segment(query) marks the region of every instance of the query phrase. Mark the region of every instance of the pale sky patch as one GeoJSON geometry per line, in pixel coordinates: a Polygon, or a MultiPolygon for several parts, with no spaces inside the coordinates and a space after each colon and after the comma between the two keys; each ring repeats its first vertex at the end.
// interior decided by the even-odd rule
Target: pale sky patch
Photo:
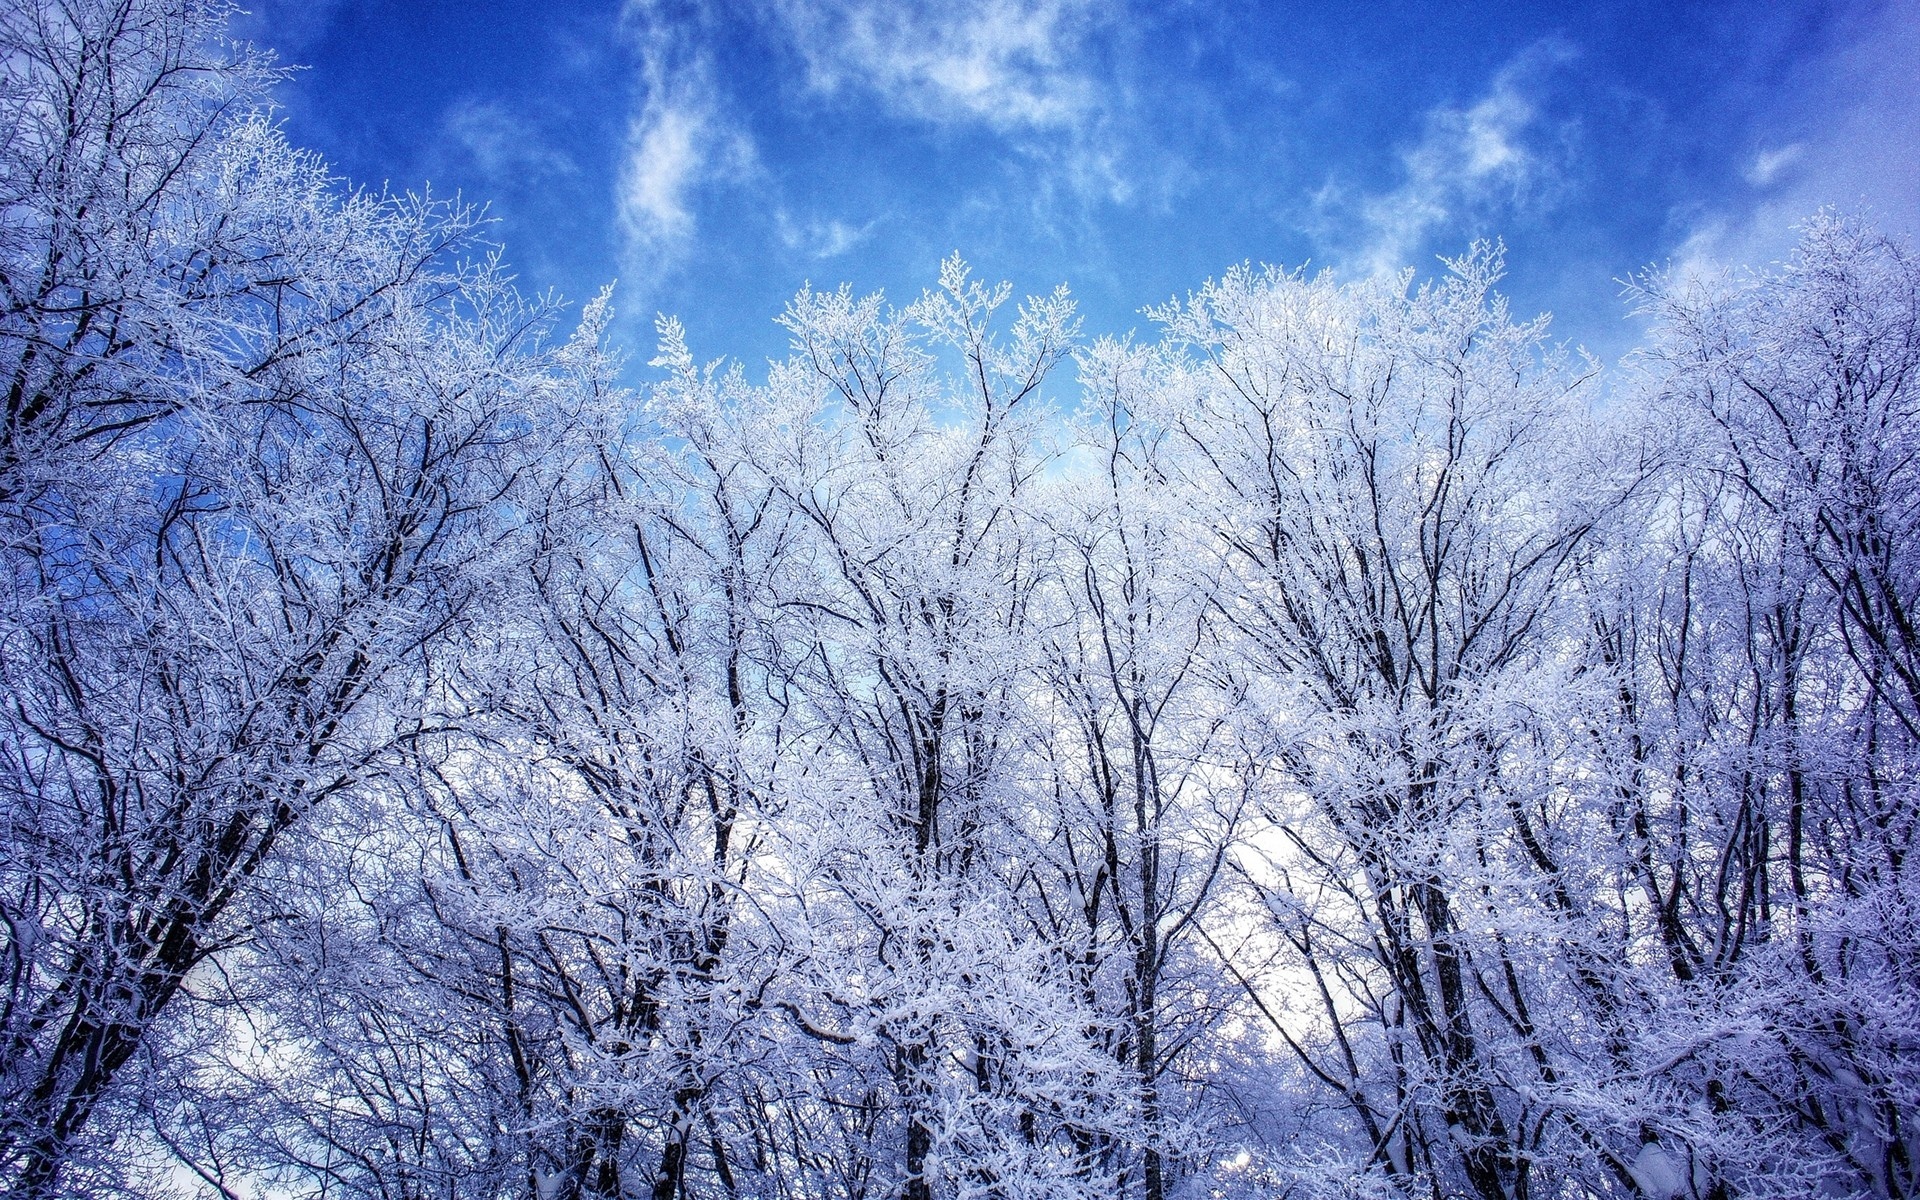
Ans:
{"type": "Polygon", "coordinates": [[[1920,4],[1891,2],[1875,10],[1854,37],[1815,63],[1799,91],[1802,110],[1784,118],[1805,127],[1807,137],[1755,155],[1745,180],[1763,193],[1744,205],[1736,196],[1690,220],[1671,260],[1671,269],[1682,276],[1716,274],[1741,266],[1761,266],[1780,261],[1796,242],[1798,225],[1824,206],[1862,215],[1887,232],[1912,239],[1920,231],[1920,89],[1915,86],[1915,63],[1920,62],[1920,4]]]}

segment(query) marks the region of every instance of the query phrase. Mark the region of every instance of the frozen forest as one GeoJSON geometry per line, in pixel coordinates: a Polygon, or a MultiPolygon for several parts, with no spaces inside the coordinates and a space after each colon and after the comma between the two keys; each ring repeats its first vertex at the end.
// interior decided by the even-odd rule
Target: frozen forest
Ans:
{"type": "Polygon", "coordinates": [[[655,348],[613,346],[609,295],[574,309],[518,291],[474,209],[423,195],[356,190],[287,139],[268,108],[282,69],[224,34],[225,11],[201,0],[8,0],[0,17],[0,359],[7,381],[0,453],[0,1191],[19,1197],[768,1200],[1915,1197],[1920,1183],[1920,258],[1845,212],[1807,213],[1791,257],[1747,272],[1638,278],[1644,349],[1605,370],[1502,299],[1503,250],[1476,243],[1436,272],[1359,279],[1242,266],[1201,284],[1125,340],[1082,331],[1067,289],[1020,298],[951,257],[913,299],[802,288],[780,315],[789,353],[754,372],[665,318],[655,348]]]}

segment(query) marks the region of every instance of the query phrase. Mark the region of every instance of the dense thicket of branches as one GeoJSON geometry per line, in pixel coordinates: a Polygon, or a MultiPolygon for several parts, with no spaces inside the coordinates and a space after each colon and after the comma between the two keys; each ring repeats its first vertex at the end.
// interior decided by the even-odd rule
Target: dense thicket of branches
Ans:
{"type": "Polygon", "coordinates": [[[1157,312],[1153,341],[1084,341],[1065,290],[1015,303],[953,258],[916,302],[803,290],[782,315],[792,352],[761,380],[697,359],[669,320],[642,394],[617,389],[597,303],[570,337],[514,292],[460,207],[347,191],[260,115],[273,64],[222,42],[224,8],[197,0],[35,0],[2,15],[0,556],[0,1189],[22,1196],[827,1198],[1300,1196],[1911,1197],[1920,1187],[1920,880],[1914,860],[1920,780],[1920,262],[1858,221],[1823,213],[1772,272],[1639,288],[1651,346],[1616,379],[1566,355],[1499,298],[1500,252],[1481,245],[1421,285],[1238,269],[1157,312]]]}

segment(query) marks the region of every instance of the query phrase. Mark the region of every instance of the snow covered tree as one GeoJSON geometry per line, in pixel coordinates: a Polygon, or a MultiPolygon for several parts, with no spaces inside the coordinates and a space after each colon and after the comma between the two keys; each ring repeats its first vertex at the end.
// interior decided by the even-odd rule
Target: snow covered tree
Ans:
{"type": "Polygon", "coordinates": [[[217,52],[220,6],[128,2],[16,5],[4,17],[8,108],[4,352],[11,390],[0,463],[0,528],[8,582],[0,625],[0,684],[5,693],[0,819],[9,848],[0,867],[7,982],[0,1029],[0,1176],[21,1196],[80,1186],[115,1132],[93,1119],[207,959],[248,934],[239,919],[251,882],[317,807],[351,787],[427,721],[434,702],[422,671],[453,634],[483,615],[487,577],[524,545],[523,490],[568,457],[566,442],[594,425],[604,371],[591,322],[579,340],[543,346],[544,313],[519,301],[495,264],[474,254],[470,214],[433,201],[344,194],[315,159],[292,151],[251,107],[268,72],[259,56],[217,52]]]}
{"type": "Polygon", "coordinates": [[[1771,273],[1640,286],[1654,341],[1596,418],[1591,374],[1499,298],[1500,251],[1481,244],[1425,285],[1239,269],[1154,313],[1160,337],[1083,346],[1066,289],[1018,302],[953,258],[913,304],[805,288],[782,314],[791,352],[764,379],[699,361],[668,319],[645,397],[616,388],[604,297],[563,337],[555,306],[521,299],[466,208],[347,189],[262,115],[278,71],[268,55],[222,43],[227,6],[200,0],[27,0],[0,11],[0,370],[0,1190],[27,1197],[129,1193],[558,1200],[1340,1195],[1527,1197],[1913,1196],[1920,1188],[1920,931],[1913,847],[1920,824],[1920,267],[1907,247],[1827,213],[1771,273]]]}
{"type": "Polygon", "coordinates": [[[1636,867],[1686,1019],[1664,1030],[1664,1072],[1712,1115],[1693,1131],[1719,1194],[1840,1188],[1881,1196],[1910,1196],[1916,1186],[1912,1074],[1896,1063],[1917,1026],[1910,854],[1915,833],[1912,609],[1920,587],[1908,550],[1920,504],[1913,450],[1920,435],[1920,273],[1909,251],[1856,221],[1827,213],[1810,220],[1794,253],[1779,270],[1738,280],[1648,281],[1641,300],[1656,323],[1654,394],[1673,414],[1666,435],[1677,464],[1649,539],[1669,549],[1620,661],[1641,782],[1629,792],[1641,830],[1636,867]]]}
{"type": "Polygon", "coordinates": [[[1214,1142],[1204,1071],[1189,1064],[1215,1050],[1217,1026],[1234,1006],[1217,968],[1198,948],[1255,775],[1232,722],[1246,682],[1218,637],[1219,570],[1215,559],[1193,551],[1208,536],[1172,485],[1173,436],[1140,395],[1160,361],[1152,349],[1105,340],[1081,357],[1082,410],[1076,417],[1074,455],[1038,508],[1053,537],[1047,674],[1050,694],[1044,766],[1050,784],[1043,853],[1029,906],[1037,933],[1067,948],[1087,1003],[1108,1028],[1103,1040],[1130,1080],[1135,1098],[1127,1128],[1084,1133],[1088,1168],[1109,1172],[1115,1192],[1158,1199],[1175,1191],[1181,1175],[1206,1171],[1214,1142]]]}
{"type": "Polygon", "coordinates": [[[818,721],[822,770],[811,806],[788,808],[788,850],[802,889],[792,900],[805,919],[793,935],[815,948],[778,993],[808,1037],[847,1054],[833,1073],[867,1081],[839,1103],[868,1108],[880,1122],[854,1153],[912,1200],[959,1188],[1071,1187],[1076,1172],[1070,1130],[1089,1098],[1060,1084],[1085,1051],[1077,1034],[1061,1039],[1052,1013],[1073,1010],[1052,948],[1030,944],[1011,923],[1011,893],[1027,859],[1024,790],[1011,769],[1022,737],[1034,593],[1045,564],[1020,504],[1039,476],[1040,387],[1072,346],[1072,306],[1063,292],[1028,300],[1005,335],[992,324],[1010,289],[983,287],[955,257],[942,267],[940,287],[903,311],[886,311],[879,296],[802,292],[785,315],[795,354],[770,379],[757,464],[809,529],[794,587],[778,603],[810,621],[787,624],[790,692],[818,721]]]}
{"type": "Polygon", "coordinates": [[[1333,1092],[1365,1149],[1357,1167],[1382,1171],[1397,1187],[1459,1189],[1490,1199],[1525,1194],[1537,1172],[1571,1156],[1598,1157],[1602,1173],[1624,1181],[1631,1155],[1562,1093],[1587,1037],[1544,1025],[1543,1014],[1585,1011],[1597,1034],[1613,1019],[1593,901],[1603,882],[1579,856],[1591,789],[1572,729],[1574,673],[1555,638],[1576,559],[1626,480],[1597,480],[1569,450],[1590,447],[1572,403],[1582,378],[1544,348],[1544,322],[1514,322],[1495,293],[1499,254],[1479,246],[1442,280],[1408,293],[1409,279],[1355,285],[1242,269],[1157,315],[1193,358],[1167,367],[1156,413],[1186,445],[1180,468],[1188,502],[1206,514],[1225,581],[1220,607],[1249,663],[1272,775],[1262,792],[1270,830],[1238,862],[1269,931],[1266,956],[1241,969],[1282,990],[1255,996],[1308,1075],[1333,1092]]]}

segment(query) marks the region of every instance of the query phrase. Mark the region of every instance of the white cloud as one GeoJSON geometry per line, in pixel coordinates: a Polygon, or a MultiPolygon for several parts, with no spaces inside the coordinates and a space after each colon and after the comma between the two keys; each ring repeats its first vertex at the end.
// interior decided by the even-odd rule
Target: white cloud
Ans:
{"type": "Polygon", "coordinates": [[[831,107],[859,105],[899,120],[987,131],[1026,162],[1020,182],[1040,221],[1054,219],[1057,197],[1127,202],[1134,194],[1122,137],[1121,90],[1093,66],[1111,46],[1100,39],[1119,33],[1118,7],[1096,0],[756,0],[736,7],[713,0],[627,0],[620,21],[638,62],[639,100],[631,117],[616,196],[625,246],[623,274],[644,289],[696,251],[702,231],[703,201],[719,188],[752,189],[755,209],[773,214],[774,233],[788,249],[818,260],[847,253],[867,241],[885,214],[795,211],[782,204],[780,180],[764,168],[713,48],[736,44],[743,10],[761,35],[793,53],[801,66],[796,86],[831,107]]]}
{"type": "Polygon", "coordinates": [[[1102,105],[1102,88],[1088,67],[1085,50],[1109,9],[1090,0],[952,0],[948,3],[911,3],[900,0],[773,0],[771,11],[806,64],[810,87],[829,94],[851,89],[868,90],[895,112],[935,122],[979,122],[1002,131],[1068,130],[1085,125],[1102,105]]]}
{"type": "Polygon", "coordinates": [[[1030,193],[1049,210],[1056,195],[1126,204],[1135,196],[1138,148],[1130,145],[1124,86],[1114,78],[1115,38],[1124,41],[1123,6],[1092,0],[760,0],[767,32],[798,55],[805,70],[805,87],[816,96],[875,104],[890,117],[936,125],[990,130],[1034,166],[1030,193]]]}
{"type": "Polygon", "coordinates": [[[706,164],[705,115],[698,109],[667,104],[652,105],[635,121],[620,182],[620,213],[634,233],[653,244],[687,237],[694,229],[694,219],[688,205],[688,192],[706,164]]]}
{"type": "Polygon", "coordinates": [[[697,192],[705,184],[745,179],[756,169],[756,151],[750,135],[727,115],[724,95],[713,85],[711,58],[702,41],[703,29],[654,0],[632,0],[621,17],[639,56],[641,103],[630,124],[617,186],[617,212],[627,243],[628,271],[645,285],[683,257],[697,232],[697,192]]]}
{"type": "Polygon", "coordinates": [[[1401,154],[1403,180],[1394,190],[1353,201],[1338,187],[1323,188],[1315,203],[1322,209],[1351,206],[1359,216],[1364,245],[1354,257],[1355,265],[1375,275],[1395,272],[1407,266],[1428,235],[1466,216],[1504,204],[1517,204],[1550,187],[1560,172],[1559,162],[1540,146],[1540,110],[1534,94],[1545,71],[1571,58],[1571,48],[1555,40],[1532,46],[1501,69],[1484,95],[1466,107],[1442,105],[1424,115],[1420,140],[1401,154]]]}

